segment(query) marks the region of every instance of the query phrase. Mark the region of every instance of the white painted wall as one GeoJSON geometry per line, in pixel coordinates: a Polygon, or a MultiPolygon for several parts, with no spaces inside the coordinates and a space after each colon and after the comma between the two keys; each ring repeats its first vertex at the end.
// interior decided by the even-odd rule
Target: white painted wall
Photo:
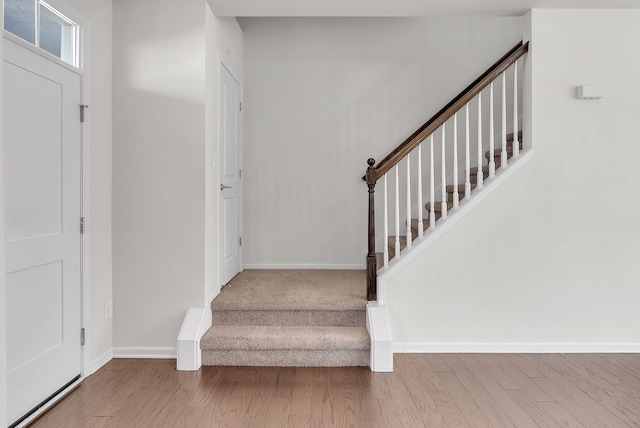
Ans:
{"type": "Polygon", "coordinates": [[[381,159],[522,38],[521,18],[389,18],[383,19],[297,18],[277,19],[240,19],[245,35],[244,181],[245,189],[244,250],[245,266],[277,265],[363,266],[366,247],[366,188],[361,179],[369,157],[381,159]]]}
{"type": "Polygon", "coordinates": [[[207,302],[220,291],[220,285],[218,275],[218,237],[219,233],[218,214],[219,181],[216,157],[218,155],[218,112],[219,100],[218,96],[220,63],[223,62],[242,83],[244,70],[243,51],[243,33],[236,19],[231,17],[219,18],[214,15],[207,3],[206,12],[206,91],[205,122],[205,213],[205,280],[204,297],[207,302]]]}
{"type": "Polygon", "coordinates": [[[221,59],[242,78],[243,67],[242,32],[235,18],[216,19],[205,0],[134,0],[114,2],[114,161],[114,345],[116,354],[132,350],[174,348],[182,320],[189,307],[205,307],[209,298],[219,291],[217,249],[217,215],[218,179],[213,157],[218,143],[218,64],[221,59]]]}
{"type": "Polygon", "coordinates": [[[112,180],[112,93],[111,89],[112,57],[112,0],[64,0],[73,8],[90,22],[90,37],[91,41],[89,65],[90,69],[90,97],[87,102],[90,106],[89,112],[90,126],[90,191],[91,195],[90,208],[90,218],[91,242],[89,266],[90,270],[91,325],[88,330],[91,347],[91,362],[112,348],[112,319],[104,320],[104,305],[113,300],[112,277],[112,218],[111,214],[112,180]]]}
{"type": "Polygon", "coordinates": [[[425,343],[451,350],[451,343],[476,344],[518,343],[556,345],[556,349],[587,349],[594,344],[625,344],[637,347],[640,342],[640,288],[640,230],[637,226],[640,200],[637,196],[637,160],[640,156],[640,146],[635,142],[640,131],[640,92],[635,84],[640,71],[636,42],[640,37],[640,11],[588,10],[533,10],[525,26],[531,28],[530,78],[531,106],[524,125],[534,149],[534,158],[422,254],[412,265],[389,280],[387,296],[396,348],[425,349],[425,343]],[[588,83],[604,85],[606,97],[598,101],[575,100],[575,86],[588,83]]]}
{"type": "Polygon", "coordinates": [[[113,63],[113,119],[114,123],[113,164],[113,216],[114,348],[153,348],[174,347],[182,320],[189,307],[203,307],[205,207],[204,195],[205,183],[205,3],[201,0],[133,0],[114,2],[113,63]]]}

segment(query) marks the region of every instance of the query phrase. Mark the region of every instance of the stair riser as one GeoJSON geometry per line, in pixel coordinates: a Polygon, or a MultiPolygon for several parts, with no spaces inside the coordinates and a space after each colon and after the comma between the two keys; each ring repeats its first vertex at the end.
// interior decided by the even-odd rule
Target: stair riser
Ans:
{"type": "Polygon", "coordinates": [[[243,350],[202,350],[201,360],[203,365],[229,366],[263,366],[286,367],[319,367],[370,366],[370,350],[352,350],[348,349],[344,350],[243,350]]]}
{"type": "Polygon", "coordinates": [[[224,311],[218,310],[213,312],[213,325],[225,325],[248,326],[253,325],[276,326],[302,326],[306,325],[325,326],[341,326],[350,327],[365,326],[366,322],[366,311],[250,311],[243,311],[239,310],[229,311],[224,311]]]}

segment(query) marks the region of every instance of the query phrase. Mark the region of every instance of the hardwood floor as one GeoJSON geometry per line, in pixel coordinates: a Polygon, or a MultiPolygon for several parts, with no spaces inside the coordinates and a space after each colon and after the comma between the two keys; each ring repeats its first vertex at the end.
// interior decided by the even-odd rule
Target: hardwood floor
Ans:
{"type": "Polygon", "coordinates": [[[395,373],[372,373],[366,368],[272,368],[250,367],[203,367],[199,372],[177,372],[174,360],[114,360],[86,380],[73,392],[33,423],[29,427],[112,427],[351,427],[640,427],[640,354],[400,354],[395,356],[395,373]]]}

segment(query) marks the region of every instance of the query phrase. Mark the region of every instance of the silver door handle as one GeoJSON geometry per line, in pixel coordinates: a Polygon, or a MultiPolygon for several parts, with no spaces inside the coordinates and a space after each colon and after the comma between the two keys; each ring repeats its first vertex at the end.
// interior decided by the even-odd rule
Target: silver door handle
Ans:
{"type": "Polygon", "coordinates": [[[232,186],[227,186],[223,184],[220,185],[220,190],[223,191],[225,189],[230,189],[231,187],[232,186]]]}

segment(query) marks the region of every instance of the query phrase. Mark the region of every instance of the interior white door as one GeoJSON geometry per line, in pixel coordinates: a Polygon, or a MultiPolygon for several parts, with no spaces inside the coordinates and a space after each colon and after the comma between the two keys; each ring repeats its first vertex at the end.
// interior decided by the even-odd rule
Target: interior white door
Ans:
{"type": "Polygon", "coordinates": [[[9,424],[19,420],[66,385],[79,378],[82,370],[81,327],[81,242],[80,229],[81,207],[81,127],[78,108],[81,103],[81,75],[5,38],[4,51],[4,175],[5,211],[7,338],[7,400],[9,424]]]}
{"type": "Polygon", "coordinates": [[[219,164],[220,176],[220,229],[220,245],[221,285],[225,284],[241,270],[240,233],[242,209],[241,164],[241,94],[240,85],[226,68],[222,65],[220,80],[220,160],[219,164]]]}

